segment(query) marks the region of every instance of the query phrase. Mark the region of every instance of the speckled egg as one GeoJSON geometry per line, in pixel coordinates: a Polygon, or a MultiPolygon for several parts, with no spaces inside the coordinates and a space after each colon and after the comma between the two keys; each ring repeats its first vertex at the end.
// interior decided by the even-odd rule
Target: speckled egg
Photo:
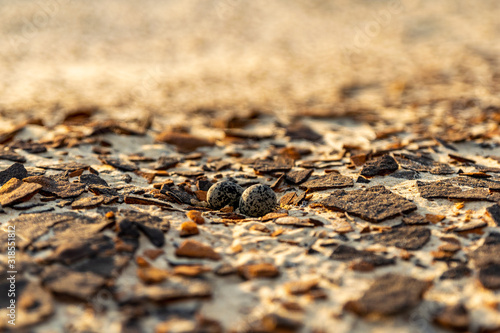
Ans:
{"type": "Polygon", "coordinates": [[[207,200],[210,207],[214,209],[220,209],[228,205],[237,206],[240,198],[244,190],[241,186],[233,182],[229,181],[223,181],[215,184],[210,187],[207,194],[207,200]]]}
{"type": "Polygon", "coordinates": [[[275,194],[273,190],[267,185],[258,184],[248,187],[243,193],[240,200],[239,206],[240,212],[248,216],[254,217],[258,217],[263,216],[268,213],[273,211],[277,205],[277,199],[275,194]]]}

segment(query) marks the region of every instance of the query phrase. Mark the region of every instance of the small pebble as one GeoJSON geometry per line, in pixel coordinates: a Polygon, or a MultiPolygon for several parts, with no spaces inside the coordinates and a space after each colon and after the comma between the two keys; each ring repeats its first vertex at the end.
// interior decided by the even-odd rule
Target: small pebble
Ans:
{"type": "Polygon", "coordinates": [[[248,187],[243,193],[240,200],[240,204],[239,204],[241,213],[253,217],[260,217],[265,215],[271,212],[276,208],[277,204],[277,199],[275,194],[273,190],[267,185],[258,184],[248,187]]]}
{"type": "Polygon", "coordinates": [[[188,221],[181,224],[180,235],[182,237],[190,236],[199,234],[199,230],[198,229],[197,224],[191,221],[188,221]]]}
{"type": "Polygon", "coordinates": [[[228,205],[234,206],[238,204],[240,198],[244,190],[241,186],[233,182],[227,181],[222,181],[224,182],[219,182],[211,186],[207,194],[207,200],[210,207],[214,209],[220,209],[228,205]]]}
{"type": "Polygon", "coordinates": [[[201,212],[195,210],[191,210],[186,214],[188,218],[197,224],[199,224],[200,225],[205,223],[205,220],[202,215],[201,212]]]}

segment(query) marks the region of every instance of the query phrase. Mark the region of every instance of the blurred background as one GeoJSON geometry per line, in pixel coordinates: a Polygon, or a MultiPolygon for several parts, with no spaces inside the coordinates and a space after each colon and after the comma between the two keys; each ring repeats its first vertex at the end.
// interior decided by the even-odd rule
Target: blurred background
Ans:
{"type": "Polygon", "coordinates": [[[500,73],[500,2],[493,0],[471,1],[459,0],[438,1],[426,0],[184,0],[142,1],[120,0],[0,0],[0,112],[4,119],[22,119],[32,117],[53,117],[80,108],[98,108],[101,112],[115,116],[150,114],[167,117],[175,113],[232,112],[255,110],[279,114],[335,116],[392,110],[400,112],[430,112],[438,106],[463,104],[463,108],[499,105],[500,73]]]}

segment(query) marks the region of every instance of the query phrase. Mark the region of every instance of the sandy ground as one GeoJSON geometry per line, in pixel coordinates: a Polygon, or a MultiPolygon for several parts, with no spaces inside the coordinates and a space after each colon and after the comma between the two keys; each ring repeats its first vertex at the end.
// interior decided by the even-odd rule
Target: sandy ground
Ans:
{"type": "Polygon", "coordinates": [[[497,99],[499,86],[498,61],[499,46],[498,3],[492,0],[471,4],[464,1],[445,1],[437,2],[420,0],[396,1],[243,1],[237,0],[189,1],[97,1],[41,0],[19,2],[1,1],[0,33],[3,42],[0,52],[0,105],[3,115],[11,117],[39,116],[49,111],[56,116],[72,108],[96,106],[111,112],[118,109],[139,116],[146,111],[160,115],[204,109],[212,109],[220,112],[256,108],[280,114],[311,112],[340,112],[395,107],[401,110],[408,105],[461,98],[497,99]]]}
{"type": "MultiPolygon", "coordinates": [[[[161,155],[184,157],[173,146],[155,142],[154,136],[165,129],[182,127],[195,134],[218,141],[214,148],[199,148],[205,154],[200,161],[183,161],[175,170],[198,170],[211,159],[228,159],[235,164],[222,173],[224,179],[238,173],[253,175],[255,171],[247,164],[229,159],[226,153],[234,149],[243,152],[243,158],[264,158],[277,145],[312,149],[306,160],[324,159],[348,146],[361,151],[385,148],[389,142],[409,144],[405,149],[432,142],[432,135],[466,131],[472,136],[491,132],[493,136],[454,144],[458,153],[444,148],[429,151],[437,162],[450,163],[449,152],[474,159],[477,164],[500,168],[500,164],[487,156],[500,156],[497,117],[482,121],[475,118],[500,107],[500,23],[498,19],[500,3],[490,0],[478,2],[409,0],[379,1],[262,0],[158,1],[68,0],[12,1],[0,0],[0,113],[3,130],[27,120],[40,117],[44,126],[29,125],[14,138],[34,141],[52,137],[54,133],[71,134],[79,129],[59,125],[66,114],[79,110],[97,109],[93,119],[154,120],[144,136],[136,137],[107,134],[98,137],[111,144],[112,156],[123,157],[140,152],[153,159],[161,155]],[[245,128],[256,133],[275,133],[276,139],[258,141],[257,147],[224,140],[225,132],[214,124],[226,115],[243,115],[254,109],[265,114],[245,128]],[[284,129],[299,118],[324,138],[323,143],[291,142],[284,129]],[[377,142],[378,132],[396,128],[404,130],[388,141],[377,142]],[[481,148],[480,142],[492,143],[492,149],[481,148]]],[[[236,266],[263,259],[276,265],[281,271],[280,278],[244,281],[234,274],[223,278],[209,272],[202,278],[211,285],[212,297],[208,300],[185,300],[164,308],[186,320],[186,329],[171,332],[188,332],[194,321],[186,312],[217,320],[226,331],[247,332],[268,313],[282,313],[284,302],[294,302],[305,310],[284,313],[304,324],[298,332],[446,332],[443,328],[432,324],[436,309],[445,305],[465,304],[470,317],[470,332],[499,328],[500,292],[480,287],[476,274],[466,279],[437,281],[414,310],[401,316],[363,319],[342,309],[346,302],[361,296],[375,279],[389,272],[413,276],[423,280],[437,280],[449,265],[433,261],[432,253],[441,245],[440,238],[450,236],[445,227],[483,221],[486,208],[493,203],[484,201],[468,202],[458,210],[454,201],[444,199],[428,200],[419,196],[415,181],[386,176],[373,178],[368,186],[356,183],[353,189],[382,185],[417,204],[419,214],[446,215],[446,224],[430,224],[432,239],[408,261],[398,259],[398,265],[380,267],[369,273],[352,270],[349,264],[328,259],[332,248],[314,247],[320,254],[312,256],[304,251],[317,241],[338,240],[338,228],[347,223],[352,229],[347,244],[375,251],[386,251],[386,256],[403,256],[401,248],[381,246],[361,239],[363,228],[374,225],[357,217],[339,219],[334,212],[313,206],[289,208],[288,215],[299,217],[313,216],[327,223],[319,228],[287,228],[278,238],[251,228],[266,226],[271,233],[283,227],[255,219],[227,227],[210,214],[196,239],[211,245],[229,265],[236,266]],[[327,293],[323,301],[306,296],[290,296],[283,286],[286,282],[319,278],[319,288],[327,293]]],[[[30,329],[36,332],[123,332],[132,316],[111,299],[117,295],[107,290],[82,303],[54,300],[54,315],[30,329]]],[[[87,163],[113,186],[125,186],[122,172],[101,163],[88,144],[35,155],[16,150],[27,158],[26,167],[57,160],[87,163]]],[[[137,210],[168,218],[172,228],[166,235],[165,254],[151,263],[159,269],[169,269],[171,262],[182,261],[173,253],[182,240],[177,231],[186,219],[184,212],[165,212],[154,206],[135,205],[137,210]]],[[[148,314],[138,319],[137,331],[151,332],[169,316],[147,303],[148,314]]],[[[135,263],[130,263],[115,281],[118,292],[125,292],[140,284],[135,263]]],[[[454,258],[465,261],[468,254],[483,243],[480,235],[459,236],[462,248],[454,258]]],[[[350,168],[348,155],[330,167],[356,180],[361,168],[350,168]]],[[[142,177],[132,174],[132,185],[150,191],[151,185],[142,177]]],[[[6,207],[0,219],[3,225],[21,212],[6,207]]],[[[137,255],[155,247],[142,234],[137,255]]],[[[421,181],[433,181],[452,177],[421,172],[421,181]]],[[[332,191],[315,192],[308,202],[318,203],[332,191]]],[[[473,165],[451,164],[455,171],[475,172],[473,165]]],[[[401,223],[400,216],[381,223],[388,228],[401,223]]],[[[277,179],[261,176],[257,181],[270,185],[277,179]]],[[[489,221],[483,234],[499,230],[489,221]]],[[[201,261],[214,271],[220,263],[201,261]]],[[[65,212],[55,201],[43,204],[65,212]]],[[[50,255],[51,249],[37,254],[37,259],[50,255]]],[[[177,184],[185,179],[180,176],[169,176],[177,184]]],[[[96,211],[88,210],[85,215],[100,217],[96,211]]],[[[322,175],[325,168],[318,168],[312,176],[322,175]]],[[[1,171],[13,163],[1,161],[1,171]]],[[[31,201],[41,203],[41,196],[37,195],[31,201]]],[[[39,277],[27,275],[36,282],[39,277]]]]}

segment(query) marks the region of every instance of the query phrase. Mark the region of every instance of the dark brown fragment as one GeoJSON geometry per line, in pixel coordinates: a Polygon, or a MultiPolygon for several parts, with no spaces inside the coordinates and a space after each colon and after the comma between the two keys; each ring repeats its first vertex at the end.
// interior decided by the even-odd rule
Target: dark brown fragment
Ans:
{"type": "Polygon", "coordinates": [[[175,252],[176,255],[181,257],[196,258],[203,259],[220,260],[222,257],[209,246],[194,240],[185,240],[179,247],[175,252]]]}
{"type": "Polygon", "coordinates": [[[7,146],[11,149],[22,149],[27,152],[31,154],[37,154],[46,152],[47,150],[46,146],[42,144],[36,142],[19,140],[20,141],[14,141],[7,146]]]}
{"type": "MultiPolygon", "coordinates": [[[[167,279],[162,283],[150,285],[138,284],[131,288],[120,290],[118,297],[118,301],[121,303],[140,303],[145,301],[160,302],[165,302],[179,300],[184,300],[192,298],[209,297],[212,295],[212,286],[207,282],[195,279],[173,276],[167,279]]],[[[202,332],[207,327],[203,327],[203,329],[198,331],[202,332]]]]}
{"type": "Polygon", "coordinates": [[[447,306],[438,311],[434,318],[434,322],[442,327],[456,331],[465,331],[469,328],[470,320],[469,315],[467,310],[463,304],[458,304],[453,306],[447,306]]]}
{"type": "Polygon", "coordinates": [[[310,177],[313,172],[313,169],[310,169],[306,170],[296,170],[286,173],[285,179],[288,183],[296,185],[304,182],[310,177]]]}
{"type": "Polygon", "coordinates": [[[494,181],[478,179],[467,177],[457,177],[449,179],[432,182],[427,182],[417,181],[418,189],[422,197],[428,199],[441,198],[467,200],[474,200],[499,201],[500,197],[497,193],[490,193],[490,190],[498,190],[500,185],[500,184],[494,181]],[[472,189],[461,190],[460,186],[472,187],[472,189]]]}
{"type": "Polygon", "coordinates": [[[345,304],[344,308],[361,316],[374,315],[390,316],[404,312],[413,308],[421,302],[423,293],[430,287],[430,282],[418,280],[412,277],[394,274],[387,274],[376,279],[369,289],[364,293],[362,297],[357,300],[350,301],[345,304]]]}
{"type": "Polygon", "coordinates": [[[89,169],[89,165],[81,163],[75,162],[66,162],[62,163],[43,163],[35,165],[39,168],[55,170],[64,171],[69,171],[71,172],[82,169],[89,169]]]}
{"type": "Polygon", "coordinates": [[[297,196],[296,192],[289,192],[287,193],[281,197],[280,201],[280,205],[289,205],[293,203],[293,202],[297,197],[297,196]]]}
{"type": "Polygon", "coordinates": [[[26,169],[22,164],[18,163],[15,163],[6,169],[0,172],[0,186],[4,185],[6,183],[13,178],[15,178],[21,180],[28,176],[28,173],[26,169]]]}
{"type": "Polygon", "coordinates": [[[139,196],[135,196],[129,195],[131,196],[125,196],[124,201],[125,203],[130,204],[149,205],[153,205],[157,206],[162,207],[172,208],[172,206],[168,203],[164,201],[156,199],[140,197],[139,196]]]}
{"type": "Polygon", "coordinates": [[[99,185],[108,187],[109,186],[107,182],[103,179],[97,175],[93,174],[82,174],[84,175],[80,175],[79,179],[80,183],[88,185],[99,185]]]}
{"type": "Polygon", "coordinates": [[[16,245],[21,249],[23,249],[30,245],[36,239],[48,232],[49,228],[58,224],[68,224],[76,221],[79,215],[74,213],[54,214],[56,213],[37,213],[33,214],[28,214],[22,215],[9,221],[12,225],[16,225],[16,239],[17,237],[16,245]]]}
{"type": "Polygon", "coordinates": [[[198,190],[204,191],[208,191],[213,184],[215,184],[208,180],[198,180],[196,183],[196,188],[197,186],[198,190]]]}
{"type": "Polygon", "coordinates": [[[158,170],[166,170],[174,167],[179,163],[179,159],[174,157],[164,156],[160,156],[158,160],[152,166],[153,169],[158,170]]]}
{"type": "Polygon", "coordinates": [[[259,263],[255,264],[246,264],[238,267],[237,271],[239,275],[243,278],[247,280],[258,278],[274,278],[279,277],[280,273],[278,269],[274,264],[268,263],[259,263]]]}
{"type": "Polygon", "coordinates": [[[487,266],[480,269],[478,276],[479,280],[484,287],[488,289],[496,290],[500,289],[500,264],[494,264],[487,266]]]}
{"type": "Polygon", "coordinates": [[[365,177],[373,177],[378,175],[381,176],[389,174],[395,171],[399,168],[398,164],[392,156],[387,154],[376,159],[366,162],[363,167],[360,174],[365,177]]]}
{"type": "Polygon", "coordinates": [[[285,178],[285,174],[281,174],[276,180],[270,187],[274,190],[278,189],[282,184],[285,178]]]}
{"type": "Polygon", "coordinates": [[[408,227],[404,226],[404,227],[393,228],[392,230],[378,234],[370,234],[361,238],[372,240],[378,243],[380,243],[386,246],[395,246],[395,247],[407,250],[417,250],[421,248],[430,240],[431,234],[430,230],[424,227],[408,227]]]}
{"type": "Polygon", "coordinates": [[[297,123],[288,127],[285,135],[289,137],[293,140],[304,140],[309,141],[316,142],[322,139],[322,136],[316,132],[306,125],[301,123],[297,123]]]}
{"type": "Polygon", "coordinates": [[[374,267],[381,266],[391,265],[395,264],[395,260],[392,258],[386,258],[382,256],[369,251],[362,250],[358,250],[353,247],[341,244],[334,250],[330,257],[333,260],[350,262],[356,260],[361,260],[366,263],[373,265],[374,267]]]}
{"type": "Polygon", "coordinates": [[[108,157],[102,156],[101,158],[100,156],[100,161],[104,164],[110,165],[114,167],[123,171],[133,171],[138,170],[138,168],[135,164],[131,162],[126,160],[108,157]]]}
{"type": "Polygon", "coordinates": [[[324,223],[318,220],[313,219],[309,218],[301,218],[289,216],[285,216],[287,217],[283,217],[277,218],[274,222],[275,224],[280,225],[298,227],[311,227],[322,226],[325,224],[324,223]]]}
{"type": "Polygon", "coordinates": [[[106,279],[98,275],[88,272],[77,272],[63,266],[56,265],[48,267],[41,275],[42,285],[53,293],[60,296],[65,296],[78,299],[84,301],[90,300],[92,296],[96,294],[99,289],[105,285],[106,279]]]}
{"type": "Polygon", "coordinates": [[[20,163],[24,163],[26,162],[26,158],[12,150],[6,149],[0,151],[0,159],[12,161],[20,163]]]}
{"type": "Polygon", "coordinates": [[[88,190],[94,194],[97,195],[102,195],[108,197],[116,197],[118,196],[118,192],[110,187],[101,185],[89,185],[88,190]]]}
{"type": "Polygon", "coordinates": [[[9,130],[3,131],[0,132],[0,144],[3,144],[8,142],[14,138],[21,130],[23,130],[26,125],[26,123],[24,123],[16,126],[9,130]]]}
{"type": "Polygon", "coordinates": [[[256,172],[263,174],[269,173],[289,171],[294,166],[294,162],[292,159],[282,158],[280,157],[272,161],[268,160],[257,160],[253,167],[256,172]]]}
{"type": "Polygon", "coordinates": [[[55,196],[61,198],[69,198],[76,197],[82,194],[85,190],[85,185],[78,183],[72,183],[65,181],[60,178],[55,177],[51,178],[44,176],[32,176],[24,179],[25,182],[30,183],[38,184],[42,186],[40,190],[41,194],[51,196],[55,196]],[[57,180],[52,179],[56,178],[57,180]]]}
{"type": "Polygon", "coordinates": [[[449,166],[447,164],[436,162],[431,158],[425,155],[417,155],[402,153],[400,154],[394,154],[395,159],[402,168],[412,170],[418,172],[429,172],[433,174],[453,174],[455,171],[449,166]]]}
{"type": "Polygon", "coordinates": [[[182,176],[188,178],[195,178],[204,175],[204,172],[202,171],[176,171],[171,174],[182,176]]]}
{"type": "Polygon", "coordinates": [[[376,186],[363,190],[355,190],[351,191],[339,190],[335,191],[330,195],[319,203],[328,208],[341,210],[360,217],[371,222],[377,223],[401,214],[410,212],[417,209],[416,205],[408,200],[387,190],[384,186],[376,186]]]}
{"type": "Polygon", "coordinates": [[[42,186],[37,184],[32,184],[26,183],[16,178],[12,178],[0,188],[0,205],[4,207],[11,206],[20,202],[26,201],[30,199],[40,190],[42,186]]]}
{"type": "Polygon", "coordinates": [[[443,273],[440,277],[441,280],[450,279],[459,279],[470,276],[472,274],[472,270],[465,265],[457,265],[459,266],[455,267],[449,269],[443,273]]]}
{"type": "Polygon", "coordinates": [[[475,164],[475,161],[471,159],[466,158],[458,155],[452,154],[448,154],[448,156],[452,159],[462,163],[469,164],[475,164]]]}
{"type": "Polygon", "coordinates": [[[166,131],[161,133],[156,137],[156,141],[171,144],[176,146],[179,152],[184,153],[193,151],[200,147],[212,146],[214,145],[213,141],[209,140],[186,133],[166,131]]]}
{"type": "Polygon", "coordinates": [[[415,212],[412,213],[403,217],[402,222],[408,225],[419,225],[428,224],[429,222],[425,217],[415,212]]]}
{"type": "Polygon", "coordinates": [[[96,196],[92,197],[88,197],[82,198],[73,202],[71,206],[72,209],[91,209],[96,208],[101,205],[104,201],[104,197],[99,196],[96,196]]]}
{"type": "Polygon", "coordinates": [[[498,204],[494,204],[494,205],[487,207],[486,210],[487,213],[495,223],[498,226],[500,226],[500,207],[498,204]]]}
{"type": "Polygon", "coordinates": [[[227,138],[247,139],[252,140],[261,140],[273,138],[276,135],[273,133],[259,133],[255,131],[251,131],[242,129],[225,129],[224,131],[226,139],[227,138]]]}
{"type": "Polygon", "coordinates": [[[491,232],[486,238],[483,245],[468,254],[468,257],[473,260],[475,266],[480,268],[485,267],[492,264],[500,265],[500,257],[496,254],[500,253],[500,233],[491,232]]]}
{"type": "Polygon", "coordinates": [[[354,186],[354,182],[352,178],[348,176],[344,176],[340,174],[334,173],[330,173],[307,181],[299,186],[302,189],[313,191],[318,191],[335,188],[351,187],[354,186]]]}

